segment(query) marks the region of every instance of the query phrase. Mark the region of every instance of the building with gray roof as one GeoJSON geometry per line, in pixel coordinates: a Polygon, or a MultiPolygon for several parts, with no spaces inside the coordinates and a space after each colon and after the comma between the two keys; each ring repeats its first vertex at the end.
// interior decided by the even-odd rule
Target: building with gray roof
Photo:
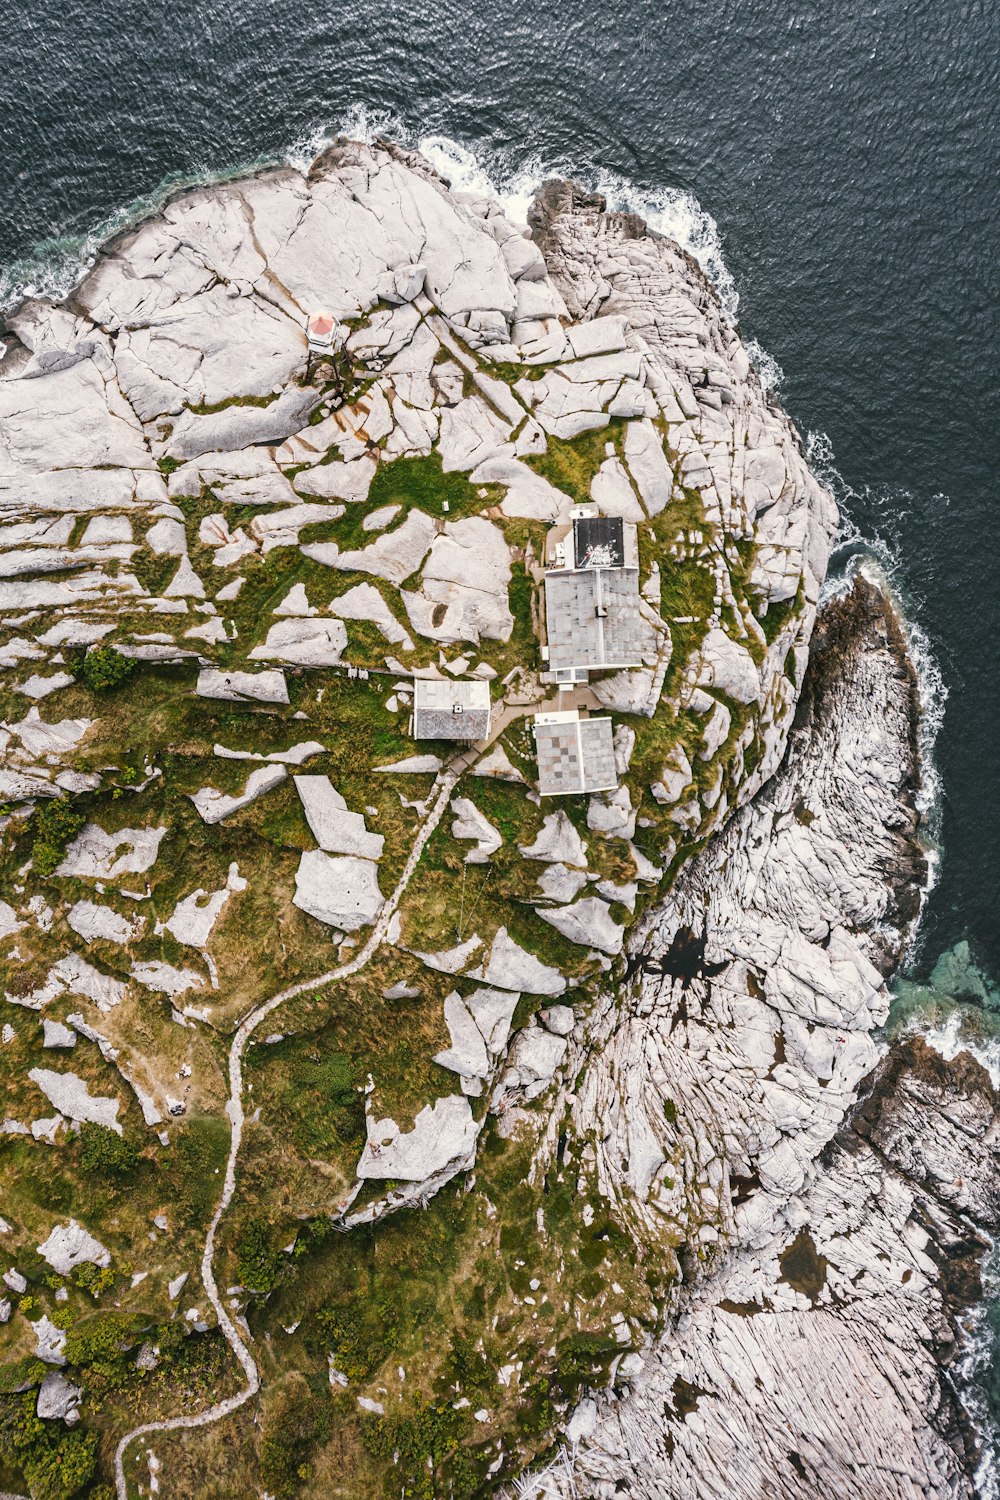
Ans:
{"type": "Polygon", "coordinates": [[[539,791],[542,796],[569,795],[614,790],[618,785],[614,753],[612,723],[610,718],[581,718],[577,709],[536,714],[533,725],[539,776],[539,791]]]}
{"type": "Polygon", "coordinates": [[[637,533],[635,525],[614,517],[601,517],[592,507],[577,507],[570,522],[550,531],[546,555],[556,563],[548,568],[544,578],[546,642],[543,652],[551,679],[564,683],[585,680],[587,671],[635,668],[656,651],[656,628],[643,610],[639,586],[637,533]]]}
{"type": "Polygon", "coordinates": [[[490,691],[488,682],[467,679],[447,680],[414,678],[414,703],[413,730],[415,739],[448,739],[464,741],[479,741],[489,734],[491,711],[490,691]]]}

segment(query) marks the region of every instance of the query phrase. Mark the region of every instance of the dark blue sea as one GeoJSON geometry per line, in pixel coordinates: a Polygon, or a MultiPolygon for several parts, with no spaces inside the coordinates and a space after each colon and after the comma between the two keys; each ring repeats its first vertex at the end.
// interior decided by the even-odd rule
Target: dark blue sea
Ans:
{"type": "MultiPolygon", "coordinates": [[[[468,184],[482,177],[521,200],[547,171],[572,172],[686,241],[708,268],[842,505],[845,521],[840,567],[864,551],[887,571],[911,624],[927,700],[928,836],[937,851],[936,880],[896,1007],[900,1024],[916,1018],[954,1047],[971,1036],[1000,1078],[999,762],[1000,415],[1000,7],[981,0],[837,0],[826,4],[767,0],[472,0],[466,4],[408,0],[245,0],[225,6],[213,0],[0,0],[0,305],[24,287],[66,287],[100,237],[178,185],[288,156],[304,160],[337,130],[384,131],[424,145],[446,172],[468,184]]],[[[985,1374],[983,1392],[1000,1404],[1000,1377],[985,1374]]]]}

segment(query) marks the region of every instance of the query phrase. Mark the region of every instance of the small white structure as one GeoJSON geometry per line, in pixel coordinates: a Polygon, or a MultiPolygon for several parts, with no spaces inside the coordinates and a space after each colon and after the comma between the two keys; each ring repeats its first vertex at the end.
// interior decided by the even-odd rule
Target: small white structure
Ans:
{"type": "Polygon", "coordinates": [[[309,314],[307,321],[307,337],[309,354],[321,357],[332,357],[343,347],[344,339],[343,327],[332,313],[325,309],[318,309],[309,314]]]}
{"type": "Polygon", "coordinates": [[[414,700],[413,732],[416,739],[448,739],[474,742],[485,738],[489,734],[491,709],[490,689],[487,682],[472,679],[444,680],[416,678],[414,682],[415,695],[414,700]]]}

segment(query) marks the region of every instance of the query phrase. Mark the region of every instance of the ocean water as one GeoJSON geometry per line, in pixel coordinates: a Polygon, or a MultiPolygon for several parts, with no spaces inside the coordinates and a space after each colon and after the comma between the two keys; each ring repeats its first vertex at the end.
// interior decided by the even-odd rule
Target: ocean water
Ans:
{"type": "MultiPolygon", "coordinates": [[[[936,876],[894,1012],[898,1024],[921,1026],[943,1050],[972,1044],[992,1069],[1000,1069],[1000,932],[997,869],[1000,852],[998,473],[1000,138],[1000,6],[979,0],[609,0],[600,8],[581,0],[341,0],[244,0],[236,7],[212,1],[0,0],[0,307],[24,290],[65,291],[103,238],[185,184],[281,160],[307,161],[332,134],[385,132],[419,145],[457,183],[500,193],[512,214],[523,219],[534,185],[550,172],[576,175],[685,243],[699,258],[743,332],[762,376],[801,428],[813,464],[834,489],[845,514],[837,569],[865,560],[888,577],[908,620],[927,705],[925,811],[936,876]]],[[[983,1312],[969,1369],[987,1412],[1000,1410],[999,1310],[983,1312]]]]}

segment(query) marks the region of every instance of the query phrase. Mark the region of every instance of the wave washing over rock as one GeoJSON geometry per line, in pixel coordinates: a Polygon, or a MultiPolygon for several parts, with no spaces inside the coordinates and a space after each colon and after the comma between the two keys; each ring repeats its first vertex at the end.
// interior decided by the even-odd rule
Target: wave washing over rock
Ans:
{"type": "Polygon", "coordinates": [[[996,1095],[973,1060],[875,1040],[928,875],[920,837],[919,697],[905,638],[888,598],[867,579],[819,607],[837,515],[697,261],[640,219],[563,180],[537,191],[524,230],[487,194],[454,192],[423,157],[394,145],[337,140],[318,159],[183,193],[110,245],[65,302],[31,298],[8,319],[0,368],[0,598],[4,1137],[0,1176],[9,1297],[0,1302],[5,1466],[28,1481],[53,1461],[131,1492],[213,1497],[223,1467],[248,1493],[581,1496],[969,1496],[978,1440],[949,1377],[995,1219],[996,1095]],[[322,346],[332,320],[345,348],[322,346]]]}

